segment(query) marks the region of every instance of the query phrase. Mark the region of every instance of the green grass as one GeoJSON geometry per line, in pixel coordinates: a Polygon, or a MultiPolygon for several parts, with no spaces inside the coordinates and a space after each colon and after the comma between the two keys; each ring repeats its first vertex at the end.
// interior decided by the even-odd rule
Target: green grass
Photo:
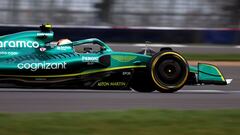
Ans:
{"type": "Polygon", "coordinates": [[[199,60],[214,61],[240,61],[240,53],[238,54],[183,54],[184,57],[188,60],[199,60]]]}
{"type": "Polygon", "coordinates": [[[236,135],[240,133],[240,110],[226,110],[204,111],[181,111],[159,110],[134,110],[130,111],[121,111],[101,112],[79,113],[32,113],[0,114],[0,135],[236,135]]]}

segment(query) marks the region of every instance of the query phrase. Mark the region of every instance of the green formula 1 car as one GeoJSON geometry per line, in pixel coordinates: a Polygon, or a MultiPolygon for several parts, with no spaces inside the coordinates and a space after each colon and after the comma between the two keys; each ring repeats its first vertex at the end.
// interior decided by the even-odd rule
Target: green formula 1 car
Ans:
{"type": "Polygon", "coordinates": [[[187,61],[178,53],[169,48],[161,48],[159,52],[155,53],[152,52],[147,49],[141,53],[118,52],[113,51],[107,44],[98,39],[86,39],[73,42],[67,39],[62,39],[56,42],[53,41],[54,34],[51,28],[51,25],[46,24],[41,26],[39,31],[26,31],[3,36],[0,37],[0,84],[13,84],[18,87],[41,88],[73,88],[96,89],[133,89],[140,92],[151,92],[155,90],[166,93],[174,92],[180,89],[185,85],[211,84],[222,85],[227,85],[232,80],[226,80],[216,66],[208,64],[200,64],[196,67],[188,65],[187,61]]]}

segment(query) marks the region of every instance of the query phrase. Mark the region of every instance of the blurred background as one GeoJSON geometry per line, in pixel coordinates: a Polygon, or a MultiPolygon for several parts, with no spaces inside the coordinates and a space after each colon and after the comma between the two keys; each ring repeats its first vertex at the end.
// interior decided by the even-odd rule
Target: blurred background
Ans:
{"type": "Polygon", "coordinates": [[[41,90],[26,92],[23,86],[21,93],[16,91],[14,94],[15,89],[0,89],[0,102],[0,135],[37,134],[49,134],[53,135],[58,134],[102,134],[106,135],[111,134],[145,134],[147,135],[163,133],[170,135],[173,134],[199,135],[204,134],[239,134],[240,116],[240,112],[239,108],[240,104],[240,33],[240,0],[0,0],[0,36],[17,32],[28,30],[39,30],[39,26],[44,23],[49,23],[53,24],[53,28],[55,41],[67,38],[73,41],[89,38],[98,38],[108,44],[114,51],[135,52],[140,52],[149,47],[157,52],[163,47],[170,47],[184,56],[190,65],[197,65],[199,63],[209,63],[217,66],[226,79],[233,79],[232,84],[225,86],[219,86],[212,85],[200,86],[187,86],[182,89],[187,90],[194,90],[190,92],[175,94],[150,94],[114,92],[91,92],[83,91],[73,92],[61,91],[57,92],[41,90]],[[159,108],[172,109],[198,109],[217,109],[238,108],[238,111],[217,110],[212,112],[185,111],[183,112],[159,111],[155,110],[151,112],[141,110],[145,108],[151,108],[155,109],[159,108]],[[1,114],[1,112],[50,112],[69,111],[75,113],[54,113],[48,114],[46,113],[34,115],[29,113],[25,114],[21,114],[13,113],[9,115],[5,114],[1,114]],[[115,110],[108,113],[103,112],[97,113],[82,113],[78,115],[76,111],[86,111],[91,110],[115,110]],[[115,113],[117,109],[130,109],[133,108],[139,108],[140,110],[115,113]],[[178,123],[182,123],[180,127],[178,123]]]}
{"type": "Polygon", "coordinates": [[[240,0],[165,0],[0,0],[0,24],[34,24],[38,25],[42,23],[49,22],[56,25],[75,25],[112,26],[146,26],[169,27],[186,27],[209,28],[240,28],[240,0]]]}
{"type": "Polygon", "coordinates": [[[54,25],[55,35],[56,39],[66,38],[66,34],[71,40],[76,40],[94,37],[99,38],[107,42],[138,43],[144,43],[146,40],[154,43],[168,43],[191,44],[202,44],[233,45],[240,44],[240,0],[154,0],[6,0],[0,0],[0,31],[1,35],[12,33],[35,28],[44,23],[50,23],[54,25]]]}

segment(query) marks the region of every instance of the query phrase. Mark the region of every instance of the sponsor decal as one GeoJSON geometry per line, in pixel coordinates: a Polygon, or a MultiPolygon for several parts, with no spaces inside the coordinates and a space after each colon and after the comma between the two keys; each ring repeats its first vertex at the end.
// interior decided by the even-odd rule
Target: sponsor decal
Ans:
{"type": "Polygon", "coordinates": [[[125,82],[99,82],[98,81],[97,86],[103,87],[107,87],[110,86],[108,87],[112,86],[116,87],[127,86],[127,83],[125,82]]]}
{"type": "Polygon", "coordinates": [[[138,57],[136,56],[127,56],[117,55],[113,55],[112,57],[113,59],[118,61],[121,62],[129,62],[134,60],[138,57]]]}
{"type": "Polygon", "coordinates": [[[19,53],[17,52],[7,52],[3,51],[5,52],[0,52],[0,55],[17,55],[19,53]]]}
{"type": "Polygon", "coordinates": [[[37,41],[0,41],[0,48],[38,48],[40,45],[37,41]]]}
{"type": "Polygon", "coordinates": [[[50,63],[43,61],[44,62],[34,63],[20,63],[17,65],[18,69],[30,69],[31,71],[35,71],[39,69],[48,70],[52,69],[50,70],[62,69],[66,69],[67,62],[66,64],[66,62],[54,63],[50,63]]]}
{"type": "Polygon", "coordinates": [[[70,49],[72,48],[69,46],[57,46],[57,48],[55,49],[64,51],[70,49]]]}
{"type": "Polygon", "coordinates": [[[87,57],[83,56],[82,59],[83,62],[98,62],[98,57],[87,57]]]}
{"type": "Polygon", "coordinates": [[[122,75],[126,76],[131,75],[131,72],[122,72],[122,75]]]}

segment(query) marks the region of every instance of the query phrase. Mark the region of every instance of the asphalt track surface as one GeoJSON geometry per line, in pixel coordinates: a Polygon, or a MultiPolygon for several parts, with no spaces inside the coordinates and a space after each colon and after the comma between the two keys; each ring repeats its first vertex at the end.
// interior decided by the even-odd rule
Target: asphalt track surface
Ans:
{"type": "MultiPolygon", "coordinates": [[[[140,93],[133,91],[100,90],[81,90],[59,89],[48,90],[46,89],[26,89],[4,88],[0,88],[0,112],[67,112],[90,111],[94,111],[98,110],[102,111],[111,110],[144,109],[146,108],[157,109],[240,109],[240,67],[236,66],[219,66],[220,69],[226,78],[232,78],[233,82],[227,86],[216,86],[212,85],[206,86],[186,86],[181,90],[175,93],[169,94],[165,94],[157,92],[149,93],[140,93]]],[[[217,50],[222,50],[222,53],[236,51],[234,52],[240,53],[238,47],[225,47],[217,50]]],[[[141,48],[141,46],[136,46],[124,49],[135,52],[141,48]]],[[[119,47],[116,44],[112,49],[123,51],[124,47],[119,47]]],[[[193,50],[197,51],[197,48],[186,47],[187,51],[193,50]]],[[[205,50],[205,52],[214,51],[208,48],[210,47],[205,48],[199,47],[205,50]]],[[[183,49],[180,47],[176,47],[176,49],[183,49]]]]}
{"type": "Polygon", "coordinates": [[[210,91],[199,90],[195,92],[193,91],[182,90],[176,93],[170,94],[164,94],[156,92],[150,93],[141,93],[125,91],[91,91],[87,90],[79,91],[56,91],[48,92],[39,90],[38,92],[0,92],[0,112],[67,112],[90,111],[97,111],[117,110],[140,109],[192,109],[240,109],[240,93],[235,91],[220,91],[216,90],[210,91]]]}

